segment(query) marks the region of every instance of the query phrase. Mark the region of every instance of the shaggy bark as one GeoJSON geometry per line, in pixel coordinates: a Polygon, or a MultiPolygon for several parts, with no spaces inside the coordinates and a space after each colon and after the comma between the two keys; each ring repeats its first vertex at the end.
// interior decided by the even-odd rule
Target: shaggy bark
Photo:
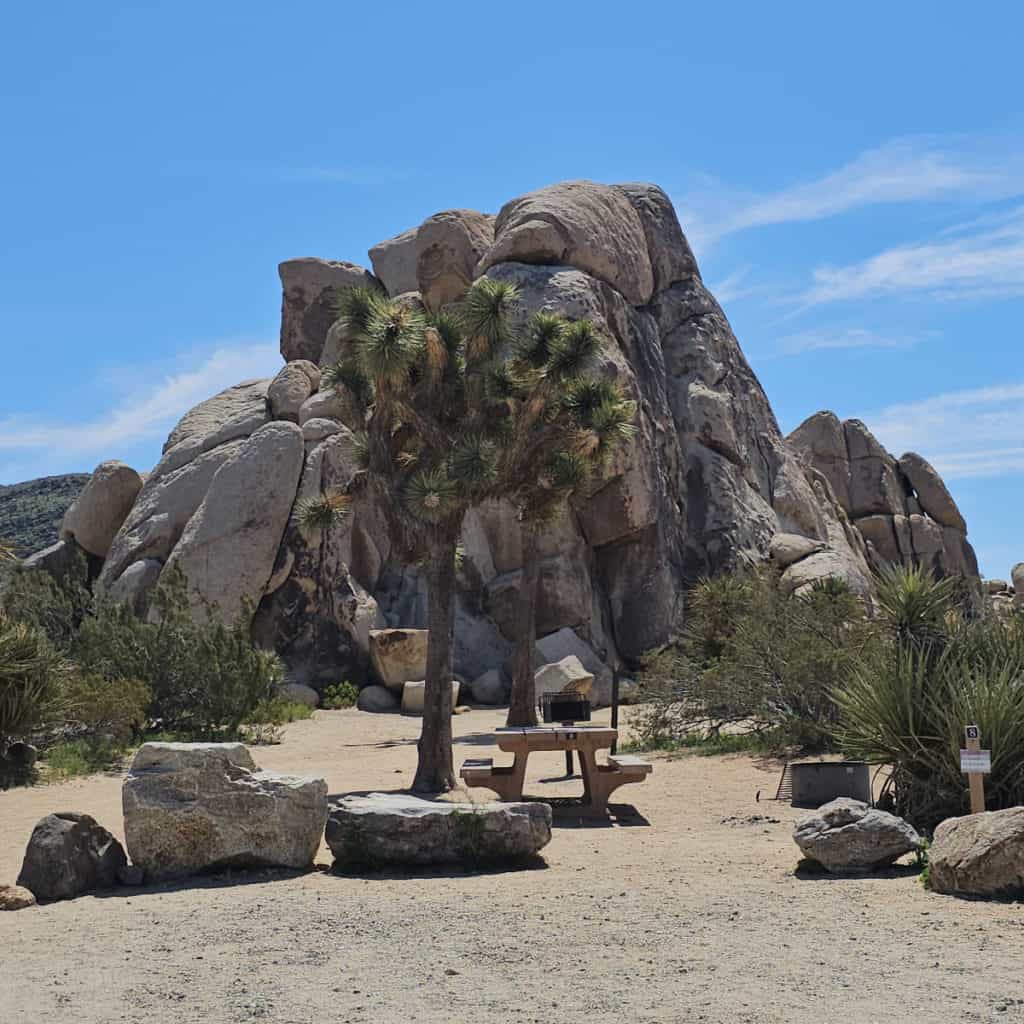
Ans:
{"type": "Polygon", "coordinates": [[[538,582],[539,578],[538,531],[536,522],[528,521],[523,524],[523,562],[521,587],[518,596],[516,651],[514,661],[514,673],[507,726],[533,726],[538,724],[535,695],[534,658],[538,582]]]}
{"type": "Polygon", "coordinates": [[[453,653],[456,573],[456,534],[447,531],[430,539],[427,571],[428,591],[428,642],[422,730],[418,745],[418,765],[412,788],[416,793],[439,793],[455,788],[455,779],[452,750],[452,657],[453,653]]]}

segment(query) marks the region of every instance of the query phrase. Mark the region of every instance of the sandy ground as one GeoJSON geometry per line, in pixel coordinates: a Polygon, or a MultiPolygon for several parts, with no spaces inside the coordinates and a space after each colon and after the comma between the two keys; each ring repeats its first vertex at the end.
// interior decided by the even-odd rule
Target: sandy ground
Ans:
{"type": "MultiPolygon", "coordinates": [[[[607,823],[582,827],[567,818],[544,853],[547,867],[504,873],[423,872],[352,877],[321,871],[299,876],[261,872],[96,896],[0,915],[0,1023],[131,1022],[319,1024],[323,1022],[710,1022],[773,1024],[1024,1021],[1024,908],[1018,904],[971,902],[925,893],[911,868],[866,879],[798,878],[790,827],[797,810],[756,797],[773,795],[779,767],[732,756],[660,760],[647,783],[618,790],[618,816],[607,823]]],[[[332,792],[397,789],[411,781],[418,721],[344,710],[290,726],[281,745],[254,749],[257,762],[270,769],[325,774],[332,792]]],[[[113,776],[0,793],[0,881],[13,881],[32,825],[50,810],[83,810],[120,832],[120,778],[113,776]]],[[[479,754],[500,714],[475,710],[455,719],[458,759],[479,754]]],[[[532,756],[528,793],[561,795],[578,794],[580,782],[543,782],[564,770],[561,753],[532,756]]]]}

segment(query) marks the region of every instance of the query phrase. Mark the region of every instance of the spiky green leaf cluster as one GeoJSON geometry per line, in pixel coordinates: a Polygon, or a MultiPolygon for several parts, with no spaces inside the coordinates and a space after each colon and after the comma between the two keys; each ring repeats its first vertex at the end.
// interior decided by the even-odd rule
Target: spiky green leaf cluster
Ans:
{"type": "Polygon", "coordinates": [[[299,499],[295,504],[294,513],[295,522],[300,532],[307,541],[315,539],[331,529],[343,523],[350,513],[351,501],[349,496],[339,491],[330,491],[311,497],[299,499]]]}

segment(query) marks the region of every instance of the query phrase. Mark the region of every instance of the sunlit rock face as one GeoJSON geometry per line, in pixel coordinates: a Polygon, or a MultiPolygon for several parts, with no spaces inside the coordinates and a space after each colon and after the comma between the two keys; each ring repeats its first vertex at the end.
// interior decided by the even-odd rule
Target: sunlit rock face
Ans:
{"type": "MultiPolygon", "coordinates": [[[[377,682],[370,656],[370,631],[426,626],[426,585],[418,567],[401,563],[392,548],[383,510],[372,488],[358,486],[353,430],[344,402],[321,384],[319,369],[335,362],[350,342],[335,313],[338,289],[370,284],[408,302],[438,309],[483,274],[516,284],[521,317],[540,309],[595,323],[604,338],[598,369],[637,401],[636,433],[594,493],[577,501],[542,536],[537,637],[574,654],[607,689],[612,665],[632,662],[680,627],[684,593],[698,578],[771,557],[797,592],[826,576],[837,576],[870,601],[872,567],[886,563],[923,564],[946,573],[978,574],[962,518],[935,470],[916,454],[895,461],[860,423],[818,413],[786,440],[720,306],[703,284],[696,261],[666,193],[652,184],[607,185],[574,180],[508,201],[496,216],[465,210],[445,211],[370,249],[373,272],[348,262],[309,258],[282,262],[282,369],[272,381],[247,381],[202,403],[182,418],[110,544],[99,585],[114,594],[126,592],[143,615],[151,589],[171,564],[185,568],[203,614],[249,615],[255,640],[282,653],[295,680],[320,686],[346,679],[377,682]],[[342,525],[311,541],[294,526],[294,502],[329,489],[352,490],[352,513],[342,525]]],[[[455,672],[467,685],[488,675],[496,694],[507,681],[523,559],[519,524],[509,504],[490,502],[469,512],[464,523],[456,616],[455,672]]]]}

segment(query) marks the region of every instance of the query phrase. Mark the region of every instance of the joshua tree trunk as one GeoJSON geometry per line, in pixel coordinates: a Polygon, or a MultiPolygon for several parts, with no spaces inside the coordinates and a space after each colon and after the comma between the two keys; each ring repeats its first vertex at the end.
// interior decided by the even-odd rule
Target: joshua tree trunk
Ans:
{"type": "Polygon", "coordinates": [[[522,580],[517,603],[517,633],[512,690],[507,721],[507,726],[533,726],[538,724],[535,695],[534,658],[536,631],[536,606],[539,572],[537,523],[527,520],[523,525],[523,557],[522,580]]]}
{"type": "Polygon", "coordinates": [[[418,745],[418,765],[412,789],[421,793],[440,793],[454,788],[455,782],[452,749],[452,657],[453,651],[456,569],[455,564],[457,532],[441,531],[430,540],[427,571],[428,583],[428,641],[422,730],[418,745]]]}

